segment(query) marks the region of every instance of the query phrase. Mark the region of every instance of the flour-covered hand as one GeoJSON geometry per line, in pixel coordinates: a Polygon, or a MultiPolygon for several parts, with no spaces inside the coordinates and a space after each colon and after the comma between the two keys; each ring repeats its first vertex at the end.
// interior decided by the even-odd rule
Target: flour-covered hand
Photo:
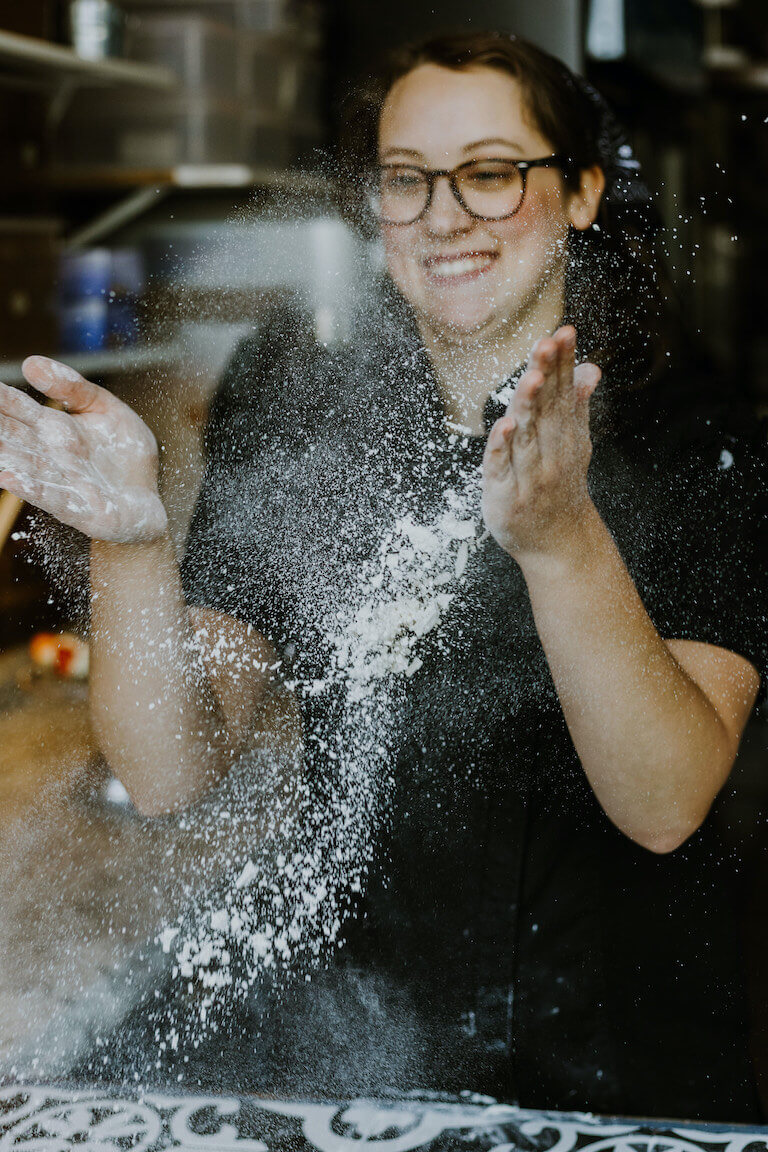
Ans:
{"type": "Polygon", "coordinates": [[[600,370],[589,362],[575,367],[576,331],[571,327],[561,327],[552,337],[539,340],[503,417],[496,421],[491,430],[483,461],[483,514],[486,525],[501,547],[521,563],[528,557],[558,554],[578,537],[579,526],[594,510],[587,487],[587,472],[591,455],[589,427],[589,399],[600,379],[600,370]]]}
{"type": "Polygon", "coordinates": [[[30,385],[63,406],[63,411],[43,405],[16,389],[0,383],[0,486],[95,539],[116,543],[140,543],[160,537],[167,526],[167,517],[157,490],[158,451],[154,435],[136,413],[106,390],[84,379],[76,370],[40,355],[28,358],[21,367],[30,385]]]}

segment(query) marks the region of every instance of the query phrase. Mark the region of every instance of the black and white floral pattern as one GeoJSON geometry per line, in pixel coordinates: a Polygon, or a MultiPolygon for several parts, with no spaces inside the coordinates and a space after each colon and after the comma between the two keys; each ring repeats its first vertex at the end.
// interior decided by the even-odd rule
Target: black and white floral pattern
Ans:
{"type": "Polygon", "coordinates": [[[233,1098],[114,1092],[19,1084],[0,1087],[0,1152],[67,1152],[73,1148],[97,1152],[150,1152],[208,1150],[215,1152],[323,1152],[454,1152],[471,1147],[472,1152],[747,1152],[768,1152],[768,1128],[609,1120],[585,1114],[531,1112],[506,1105],[473,1101],[450,1103],[412,1098],[387,1101],[359,1100],[342,1103],[283,1102],[253,1098],[233,1098]]]}

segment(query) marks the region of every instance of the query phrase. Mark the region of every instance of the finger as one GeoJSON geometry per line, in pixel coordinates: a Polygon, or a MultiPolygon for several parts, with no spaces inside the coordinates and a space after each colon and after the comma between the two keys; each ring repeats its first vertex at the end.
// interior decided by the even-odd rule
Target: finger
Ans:
{"type": "Polygon", "coordinates": [[[25,469],[5,469],[0,472],[0,487],[24,501],[52,515],[63,523],[78,527],[78,518],[93,512],[90,502],[69,485],[41,480],[25,469]]]}
{"type": "Polygon", "coordinates": [[[483,472],[487,479],[500,480],[507,476],[512,466],[511,451],[516,422],[514,417],[506,416],[498,419],[493,425],[489,434],[484,455],[483,472]]]}
{"type": "Polygon", "coordinates": [[[46,455],[55,454],[71,445],[73,440],[73,434],[70,427],[70,417],[61,413],[50,406],[41,404],[15,389],[1,385],[0,390],[0,442],[11,451],[23,444],[46,455]]]}
{"type": "Polygon", "coordinates": [[[564,440],[575,419],[576,401],[574,383],[576,332],[572,325],[559,327],[552,338],[555,354],[553,376],[555,381],[548,403],[543,406],[537,425],[537,435],[540,455],[544,459],[556,459],[562,452],[564,440]]]}
{"type": "MultiPolygon", "coordinates": [[[[3,417],[0,421],[0,469],[21,478],[51,485],[57,488],[70,488],[71,478],[61,466],[59,449],[66,446],[67,430],[56,427],[47,431],[39,426],[34,428],[16,421],[9,417],[3,417]]],[[[65,418],[57,414],[60,420],[65,418]]]]}
{"type": "Polygon", "coordinates": [[[43,480],[45,466],[36,452],[23,446],[10,453],[3,445],[0,449],[0,487],[23,500],[58,515],[71,493],[70,486],[57,483],[53,475],[43,480]],[[42,494],[45,489],[48,493],[47,503],[42,494]]]}
{"type": "Polygon", "coordinates": [[[574,375],[575,413],[577,422],[581,429],[588,432],[589,426],[589,420],[590,400],[602,377],[601,369],[592,363],[585,363],[576,367],[574,375]]]}
{"type": "Polygon", "coordinates": [[[591,396],[602,378],[602,370],[596,365],[590,362],[585,362],[577,366],[574,372],[574,382],[575,390],[580,394],[584,394],[588,397],[591,396]]]}
{"type": "Polygon", "coordinates": [[[13,462],[9,463],[4,460],[0,474],[0,487],[24,501],[42,507],[40,498],[42,485],[34,476],[27,466],[19,466],[13,462]]]}
{"type": "Polygon", "coordinates": [[[78,412],[102,408],[107,393],[96,385],[88,381],[78,372],[69,366],[44,356],[37,355],[26,358],[22,365],[22,372],[29,383],[49,397],[62,403],[67,410],[78,412]]]}
{"type": "Polygon", "coordinates": [[[558,344],[550,337],[544,337],[534,345],[529,362],[528,370],[538,371],[541,375],[542,382],[537,399],[537,406],[541,411],[548,410],[556,401],[558,381],[557,372],[558,344]]]}
{"type": "Polygon", "coordinates": [[[558,405],[567,412],[572,413],[575,405],[574,386],[576,331],[571,325],[559,327],[553,338],[557,348],[558,405]]]}
{"type": "Polygon", "coordinates": [[[0,382],[0,416],[12,418],[21,423],[34,427],[38,422],[44,410],[43,406],[18,388],[12,387],[0,382]]]}
{"type": "Polygon", "coordinates": [[[514,418],[516,423],[516,437],[521,443],[534,433],[534,425],[537,415],[538,395],[545,383],[545,378],[542,372],[537,368],[529,368],[520,379],[505,414],[514,418]]]}
{"type": "Polygon", "coordinates": [[[19,422],[10,417],[3,417],[0,423],[0,461],[7,463],[12,467],[15,459],[33,456],[39,460],[43,445],[35,430],[28,425],[19,422]]]}
{"type": "Polygon", "coordinates": [[[25,474],[21,474],[8,468],[6,464],[0,468],[0,488],[18,497],[19,499],[30,502],[28,494],[32,489],[32,482],[30,477],[25,474]]]}
{"type": "Polygon", "coordinates": [[[541,415],[537,410],[539,390],[544,386],[544,380],[537,370],[525,374],[518,385],[514,399],[515,404],[514,413],[516,424],[512,439],[512,461],[518,480],[521,480],[524,472],[539,465],[541,458],[541,449],[538,432],[541,415]]]}

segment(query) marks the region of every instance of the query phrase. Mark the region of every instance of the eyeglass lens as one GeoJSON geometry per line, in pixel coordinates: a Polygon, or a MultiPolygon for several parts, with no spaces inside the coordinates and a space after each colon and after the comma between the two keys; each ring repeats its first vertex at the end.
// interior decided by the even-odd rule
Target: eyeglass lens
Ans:
{"type": "MultiPolygon", "coordinates": [[[[499,219],[514,213],[521,206],[524,190],[523,177],[515,164],[504,161],[488,160],[466,165],[456,169],[453,175],[453,182],[465,207],[475,215],[490,219],[499,219]]],[[[429,199],[430,180],[427,175],[413,166],[387,165],[381,168],[377,208],[380,218],[387,223],[409,223],[415,221],[425,209],[429,199]]]]}

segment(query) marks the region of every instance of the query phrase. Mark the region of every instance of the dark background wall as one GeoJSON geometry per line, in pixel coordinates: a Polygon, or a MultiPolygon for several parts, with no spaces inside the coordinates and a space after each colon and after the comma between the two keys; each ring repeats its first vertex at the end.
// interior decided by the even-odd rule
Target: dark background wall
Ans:
{"type": "Polygon", "coordinates": [[[434,0],[428,3],[415,3],[411,0],[387,0],[386,4],[365,0],[340,0],[336,15],[345,40],[346,67],[350,72],[367,67],[381,51],[407,40],[442,31],[470,28],[510,31],[535,41],[567,62],[571,67],[580,68],[582,60],[581,40],[582,4],[579,0],[434,0]]]}

